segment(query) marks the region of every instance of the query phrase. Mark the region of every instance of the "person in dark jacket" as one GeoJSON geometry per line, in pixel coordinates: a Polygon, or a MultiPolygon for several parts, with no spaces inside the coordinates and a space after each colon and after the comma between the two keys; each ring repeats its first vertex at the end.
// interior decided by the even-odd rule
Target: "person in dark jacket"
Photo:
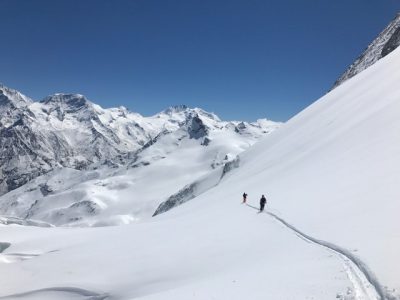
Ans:
{"type": "Polygon", "coordinates": [[[245,193],[243,193],[243,203],[246,203],[247,198],[247,194],[245,193]]]}
{"type": "Polygon", "coordinates": [[[263,194],[260,200],[260,212],[261,212],[263,211],[267,201],[264,195],[263,194]]]}

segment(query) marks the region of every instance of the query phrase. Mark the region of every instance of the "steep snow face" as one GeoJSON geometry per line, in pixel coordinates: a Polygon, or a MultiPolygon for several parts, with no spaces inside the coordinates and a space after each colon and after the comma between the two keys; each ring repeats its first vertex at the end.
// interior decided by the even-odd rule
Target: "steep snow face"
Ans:
{"type": "Polygon", "coordinates": [[[400,12],[396,17],[378,36],[366,49],[356,60],[339,78],[334,84],[333,89],[340,85],[345,81],[361,72],[372,65],[376,62],[383,57],[387,55],[399,46],[400,42],[400,12]]]}
{"type": "MultiPolygon", "coordinates": [[[[386,295],[384,299],[400,299],[400,260],[398,254],[400,250],[400,222],[398,216],[400,208],[400,179],[399,175],[400,161],[400,87],[400,49],[397,49],[377,63],[331,92],[287,122],[282,128],[256,144],[247,151],[240,155],[240,167],[228,174],[218,186],[189,202],[208,203],[206,199],[237,199],[245,190],[249,195],[249,201],[256,205],[261,194],[266,194],[270,210],[303,232],[320,240],[327,241],[342,248],[358,257],[378,280],[386,295]]],[[[226,200],[225,205],[232,205],[226,200]]]]}

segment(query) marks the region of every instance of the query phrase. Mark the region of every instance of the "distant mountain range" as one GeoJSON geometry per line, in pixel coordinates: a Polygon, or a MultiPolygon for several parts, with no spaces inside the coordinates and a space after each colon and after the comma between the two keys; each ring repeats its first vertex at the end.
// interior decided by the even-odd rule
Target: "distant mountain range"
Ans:
{"type": "MultiPolygon", "coordinates": [[[[137,113],[131,112],[124,107],[104,109],[78,94],[55,94],[37,102],[6,86],[0,84],[0,197],[0,213],[25,218],[34,218],[58,224],[64,224],[78,221],[83,216],[99,214],[105,207],[88,195],[91,185],[97,186],[99,179],[112,177],[118,173],[118,184],[123,185],[133,177],[142,177],[149,182],[139,187],[134,185],[134,191],[138,191],[144,186],[158,190],[158,183],[167,180],[153,181],[164,169],[163,164],[168,165],[169,175],[176,178],[170,185],[171,189],[157,195],[149,209],[140,209],[140,215],[144,211],[151,216],[161,202],[194,180],[234,159],[236,155],[279,127],[280,123],[263,119],[252,123],[236,121],[224,122],[215,115],[198,108],[190,108],[184,105],[171,107],[151,117],[145,117],[137,113]],[[75,188],[79,191],[65,201],[60,201],[59,194],[75,188]],[[61,178],[59,182],[54,182],[55,178],[61,178]]],[[[130,202],[133,190],[128,197],[120,196],[121,201],[130,202]]],[[[109,202],[106,207],[113,207],[109,202]]]]}
{"type": "Polygon", "coordinates": [[[57,94],[47,97],[38,103],[12,89],[0,84],[0,195],[21,186],[32,179],[50,171],[57,167],[68,167],[76,169],[84,169],[95,163],[106,163],[125,164],[129,162],[125,157],[134,157],[136,152],[155,143],[161,135],[166,135],[179,129],[183,129],[188,136],[200,140],[205,143],[209,131],[225,129],[235,131],[239,135],[248,134],[258,137],[270,132],[277,127],[278,123],[265,120],[260,120],[254,123],[238,122],[223,122],[215,115],[197,108],[193,109],[183,106],[172,107],[152,117],[144,117],[137,113],[130,112],[124,107],[104,109],[78,94],[57,94]]]}

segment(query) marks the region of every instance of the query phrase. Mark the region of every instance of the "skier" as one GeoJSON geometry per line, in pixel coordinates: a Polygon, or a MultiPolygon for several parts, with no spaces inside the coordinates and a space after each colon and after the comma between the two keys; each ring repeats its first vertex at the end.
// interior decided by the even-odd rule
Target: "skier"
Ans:
{"type": "Polygon", "coordinates": [[[263,194],[260,200],[260,212],[259,210],[260,214],[264,209],[265,205],[267,201],[264,195],[263,194]]]}
{"type": "Polygon", "coordinates": [[[247,198],[247,194],[245,193],[243,193],[243,203],[246,203],[247,198]]]}

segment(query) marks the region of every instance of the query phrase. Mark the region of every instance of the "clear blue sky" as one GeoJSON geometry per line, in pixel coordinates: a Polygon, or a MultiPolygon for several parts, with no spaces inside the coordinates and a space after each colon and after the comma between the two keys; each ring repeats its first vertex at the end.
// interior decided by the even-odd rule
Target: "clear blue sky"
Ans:
{"type": "Polygon", "coordinates": [[[104,107],[125,106],[144,115],[153,114],[171,105],[178,104],[197,106],[216,113],[223,119],[253,120],[264,116],[274,120],[286,120],[317,99],[329,89],[335,80],[395,15],[400,8],[400,0],[224,0],[56,0],[0,0],[1,13],[0,22],[0,82],[19,90],[36,100],[57,92],[81,93],[104,107]]]}

